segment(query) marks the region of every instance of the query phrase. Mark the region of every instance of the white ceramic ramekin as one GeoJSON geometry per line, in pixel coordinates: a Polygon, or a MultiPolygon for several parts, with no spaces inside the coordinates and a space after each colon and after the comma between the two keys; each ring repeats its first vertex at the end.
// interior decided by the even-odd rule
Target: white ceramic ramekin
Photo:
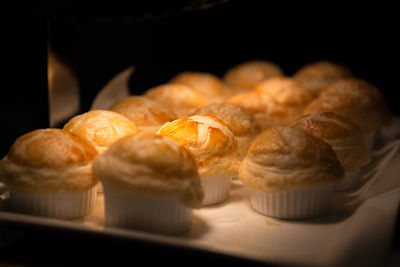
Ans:
{"type": "Polygon", "coordinates": [[[162,196],[138,194],[127,192],[121,192],[103,184],[105,207],[105,220],[107,226],[126,228],[138,230],[142,230],[164,234],[178,234],[184,232],[190,228],[192,216],[192,209],[183,204],[176,196],[162,196]]]}
{"type": "Polygon", "coordinates": [[[201,181],[203,188],[205,194],[203,202],[203,205],[210,205],[219,203],[224,201],[229,198],[229,195],[231,186],[232,176],[219,175],[214,177],[206,178],[202,178],[201,181]]]}
{"type": "Polygon", "coordinates": [[[333,184],[322,185],[324,186],[294,189],[286,191],[274,193],[268,193],[250,189],[250,202],[252,207],[257,211],[265,215],[277,218],[286,219],[301,219],[317,217],[324,214],[329,211],[333,194],[334,186],[333,184]]]}
{"type": "Polygon", "coordinates": [[[89,214],[93,209],[97,193],[97,185],[86,191],[82,192],[68,192],[61,190],[55,193],[31,194],[20,193],[12,190],[10,190],[10,206],[13,211],[20,213],[50,217],[64,219],[75,219],[89,214]]]}

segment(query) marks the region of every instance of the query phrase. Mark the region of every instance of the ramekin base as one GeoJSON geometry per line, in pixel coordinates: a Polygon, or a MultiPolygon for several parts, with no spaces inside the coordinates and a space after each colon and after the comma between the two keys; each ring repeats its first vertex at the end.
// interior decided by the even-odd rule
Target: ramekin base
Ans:
{"type": "Polygon", "coordinates": [[[183,204],[177,197],[164,196],[144,195],[132,193],[121,192],[103,184],[105,207],[105,217],[106,225],[109,226],[149,231],[164,234],[176,234],[184,232],[189,229],[192,217],[192,209],[183,204]]]}
{"type": "Polygon", "coordinates": [[[10,190],[10,204],[11,210],[21,213],[63,219],[73,219],[85,216],[90,213],[93,209],[97,193],[97,185],[86,191],[82,192],[68,192],[61,190],[55,193],[31,194],[20,193],[12,190],[10,190]]]}
{"type": "Polygon", "coordinates": [[[326,185],[315,187],[294,189],[287,191],[275,193],[268,193],[250,189],[250,202],[252,207],[257,211],[265,215],[277,218],[286,219],[301,219],[317,217],[324,214],[329,211],[331,203],[334,187],[333,183],[326,185]]]}
{"type": "Polygon", "coordinates": [[[214,177],[206,178],[202,178],[201,181],[204,190],[205,196],[204,195],[203,205],[210,205],[219,203],[224,201],[229,198],[229,195],[231,186],[232,176],[219,175],[214,177]]]}

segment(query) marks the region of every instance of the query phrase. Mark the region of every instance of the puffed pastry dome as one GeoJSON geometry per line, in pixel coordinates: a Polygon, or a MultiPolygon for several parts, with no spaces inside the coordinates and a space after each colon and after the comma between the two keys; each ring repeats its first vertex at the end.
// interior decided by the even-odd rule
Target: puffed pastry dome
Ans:
{"type": "MultiPolygon", "coordinates": [[[[165,84],[154,87],[146,91],[144,95],[147,97],[152,99],[171,109],[176,113],[178,117],[183,117],[191,115],[196,109],[206,104],[207,100],[199,93],[188,86],[183,84],[179,84],[169,83],[170,84],[165,84]]],[[[168,121],[164,121],[164,123],[168,121]]]]}
{"type": "Polygon", "coordinates": [[[221,101],[226,98],[230,94],[226,86],[221,79],[214,75],[209,73],[201,72],[182,72],[173,77],[168,83],[174,83],[187,85],[200,94],[210,103],[213,102],[217,102],[221,101]]]}
{"type": "Polygon", "coordinates": [[[237,173],[238,161],[237,140],[227,125],[220,120],[212,116],[200,115],[197,115],[186,118],[179,119],[164,125],[159,129],[159,134],[166,136],[179,143],[183,144],[187,149],[193,153],[196,159],[199,173],[201,178],[207,178],[219,175],[225,175],[230,176],[237,173]]]}
{"type": "Polygon", "coordinates": [[[240,93],[233,96],[227,99],[226,102],[232,103],[240,106],[252,112],[255,117],[259,123],[262,129],[265,129],[269,127],[274,125],[275,123],[270,117],[268,111],[268,100],[264,99],[261,94],[253,91],[249,91],[251,92],[240,93]]]}
{"type": "Polygon", "coordinates": [[[62,190],[73,192],[81,192],[93,187],[98,182],[92,173],[92,160],[97,154],[96,149],[84,140],[64,130],[63,129],[38,129],[21,136],[15,140],[8,153],[0,162],[0,181],[4,183],[14,190],[23,193],[52,193],[62,190]]]}
{"type": "Polygon", "coordinates": [[[177,117],[175,113],[168,107],[149,98],[144,96],[131,96],[124,99],[118,101],[112,105],[109,109],[112,111],[119,113],[123,115],[135,123],[140,130],[148,131],[156,133],[161,126],[165,123],[176,119],[177,117]]]}
{"type": "Polygon", "coordinates": [[[294,122],[291,127],[302,129],[315,136],[320,138],[330,145],[337,155],[340,162],[346,171],[354,171],[369,163],[371,160],[371,156],[364,143],[363,133],[362,133],[360,128],[350,121],[343,117],[337,114],[329,112],[320,113],[305,115],[294,122]]]}
{"type": "Polygon", "coordinates": [[[65,124],[63,129],[73,133],[88,141],[92,145],[96,148],[99,153],[104,152],[108,147],[110,145],[118,139],[127,135],[137,133],[138,131],[136,124],[124,116],[116,112],[104,110],[94,110],[78,115],[72,118],[65,124]]]}
{"type": "Polygon", "coordinates": [[[238,148],[240,156],[243,157],[247,154],[247,151],[253,139],[259,134],[260,134],[261,128],[258,122],[252,112],[238,105],[232,103],[226,102],[222,102],[220,103],[213,103],[202,107],[198,109],[195,113],[197,115],[210,115],[216,117],[224,122],[230,129],[233,133],[237,139],[238,144],[238,148]]]}
{"type": "Polygon", "coordinates": [[[247,187],[260,191],[270,193],[280,192],[298,188],[318,186],[331,183],[333,184],[340,180],[343,176],[344,171],[338,160],[337,156],[330,146],[322,140],[310,134],[303,130],[291,127],[274,126],[269,128],[256,138],[250,147],[246,157],[240,166],[239,173],[239,177],[247,187]]]}
{"type": "Polygon", "coordinates": [[[223,79],[227,85],[234,89],[243,91],[247,90],[251,90],[254,86],[258,84],[264,80],[277,76],[284,76],[284,74],[280,67],[274,63],[263,60],[250,60],[235,66],[230,69],[224,74],[223,79]]]}
{"type": "Polygon", "coordinates": [[[322,89],[326,88],[330,84],[340,79],[347,78],[352,76],[352,72],[346,67],[342,65],[335,63],[327,61],[317,61],[306,65],[301,68],[295,73],[294,77],[300,84],[304,88],[314,95],[316,98],[322,89]]]}
{"type": "Polygon", "coordinates": [[[382,126],[391,122],[391,115],[386,105],[384,98],[378,89],[370,83],[360,79],[353,78],[349,78],[334,82],[321,92],[318,98],[314,99],[305,109],[303,113],[308,114],[324,112],[333,112],[343,116],[359,126],[363,132],[371,132],[376,130],[382,126]]]}
{"type": "Polygon", "coordinates": [[[191,153],[183,146],[166,137],[147,132],[141,132],[137,134],[124,137],[112,144],[106,152],[96,157],[93,163],[93,170],[96,176],[103,184],[123,192],[133,192],[137,194],[141,194],[161,196],[177,196],[184,204],[194,208],[201,207],[204,195],[197,169],[196,161],[191,153]]]}
{"type": "Polygon", "coordinates": [[[295,80],[283,77],[276,77],[264,81],[255,86],[251,93],[240,94],[228,99],[228,102],[239,104],[253,111],[256,117],[260,123],[263,129],[265,129],[273,125],[288,125],[296,119],[301,116],[304,109],[312,99],[312,96],[307,91],[303,90],[295,80]]]}

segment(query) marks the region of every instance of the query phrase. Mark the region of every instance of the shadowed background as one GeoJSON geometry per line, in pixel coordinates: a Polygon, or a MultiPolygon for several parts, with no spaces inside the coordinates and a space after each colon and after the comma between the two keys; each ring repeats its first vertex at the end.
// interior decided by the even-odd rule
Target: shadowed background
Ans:
{"type": "MultiPolygon", "coordinates": [[[[308,6],[285,3],[279,5],[270,1],[250,1],[233,0],[229,1],[132,1],[128,3],[121,1],[114,1],[103,6],[97,3],[88,9],[77,1],[59,1],[52,3],[45,1],[20,1],[13,9],[3,9],[3,44],[7,45],[3,52],[3,75],[1,80],[0,115],[2,128],[1,137],[0,157],[5,156],[16,137],[34,129],[49,127],[47,68],[48,47],[75,77],[80,93],[78,113],[89,109],[95,95],[114,75],[134,64],[138,68],[130,80],[130,90],[132,94],[139,94],[151,87],[168,81],[172,76],[182,71],[206,71],[221,77],[227,69],[246,60],[263,59],[277,63],[289,76],[304,64],[323,59],[346,65],[357,76],[373,83],[381,90],[392,112],[399,116],[400,110],[396,96],[398,75],[396,66],[399,52],[396,27],[398,20],[393,6],[375,4],[352,7],[342,4],[325,2],[317,5],[308,6]]],[[[399,235],[396,229],[395,238],[399,235]]]]}

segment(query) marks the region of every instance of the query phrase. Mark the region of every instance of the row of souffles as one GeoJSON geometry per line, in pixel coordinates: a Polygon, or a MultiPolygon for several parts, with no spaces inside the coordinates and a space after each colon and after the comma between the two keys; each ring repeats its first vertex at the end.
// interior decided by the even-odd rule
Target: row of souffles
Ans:
{"type": "MultiPolygon", "coordinates": [[[[177,197],[148,196],[144,195],[124,193],[107,186],[102,186],[105,202],[105,224],[109,226],[149,231],[166,234],[176,234],[184,232],[190,228],[193,209],[181,203],[177,197]]],[[[329,211],[333,191],[338,185],[342,186],[355,185],[358,180],[358,172],[350,174],[347,182],[334,185],[330,184],[311,188],[303,188],[272,194],[249,189],[250,204],[259,213],[276,218],[289,219],[297,219],[317,217],[329,211]]],[[[91,213],[94,207],[99,189],[98,185],[85,192],[75,193],[61,191],[57,193],[37,194],[24,194],[11,190],[10,194],[9,203],[11,210],[20,213],[63,219],[72,219],[82,217],[91,213]]],[[[202,185],[206,193],[202,205],[211,205],[226,201],[229,197],[232,177],[217,176],[212,178],[202,179],[202,185]]]]}

